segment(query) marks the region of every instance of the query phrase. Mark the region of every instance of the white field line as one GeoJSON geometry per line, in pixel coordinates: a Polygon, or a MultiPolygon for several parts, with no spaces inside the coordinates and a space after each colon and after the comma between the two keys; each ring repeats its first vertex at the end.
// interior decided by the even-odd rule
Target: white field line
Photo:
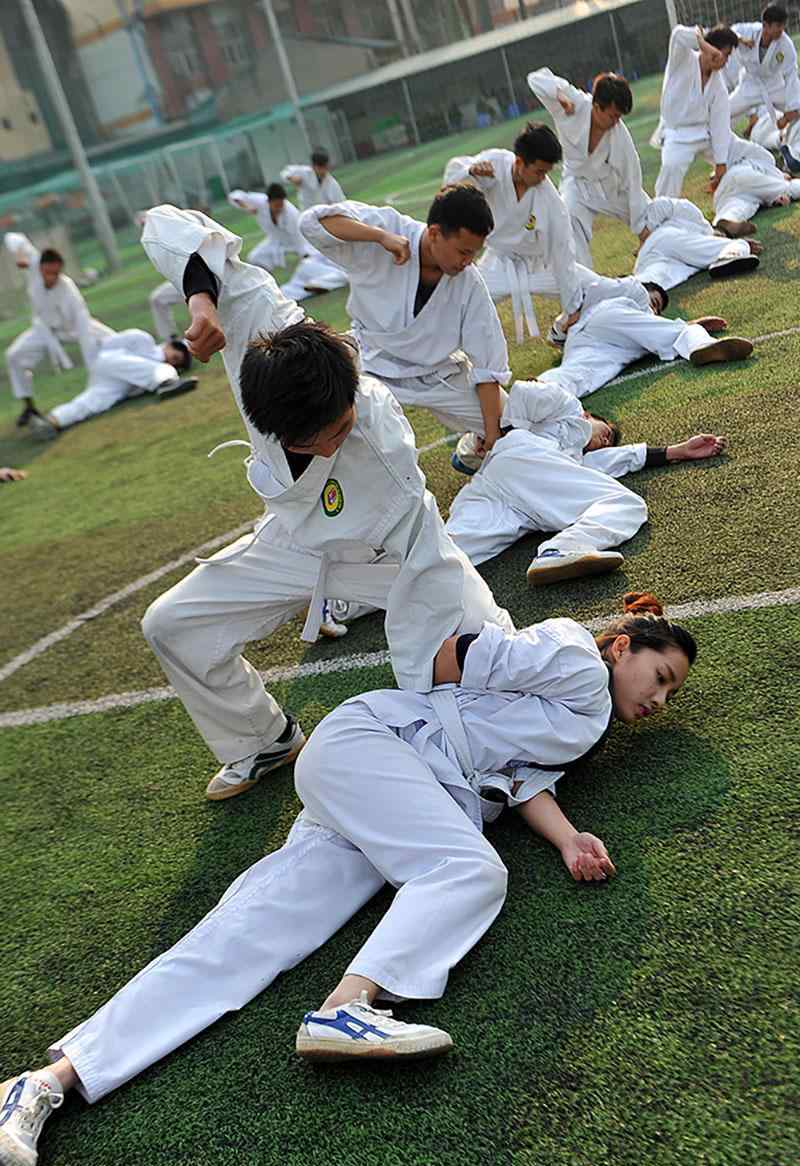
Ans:
{"type": "MultiPolygon", "coordinates": [[[[0,729],[27,726],[61,720],[75,716],[133,707],[146,703],[177,699],[174,690],[167,686],[111,695],[93,700],[63,703],[0,714],[0,729]]],[[[666,614],[670,619],[678,621],[713,615],[800,604],[800,586],[784,590],[681,604],[667,609],[666,614]]],[[[321,661],[267,669],[260,674],[266,685],[281,681],[290,681],[386,665],[391,661],[388,651],[383,650],[321,661]]],[[[591,631],[599,631],[620,613],[590,620],[584,625],[591,631]]]]}
{"type": "MultiPolygon", "coordinates": [[[[85,623],[103,614],[112,607],[173,571],[192,562],[197,558],[226,545],[238,537],[252,530],[256,520],[253,519],[206,542],[146,574],[102,599],[92,607],[79,614],[60,628],[45,636],[0,668],[0,682],[6,680],[21,668],[81,628],[85,623]]],[[[452,435],[446,435],[417,450],[420,456],[457,439],[452,435]]]]}

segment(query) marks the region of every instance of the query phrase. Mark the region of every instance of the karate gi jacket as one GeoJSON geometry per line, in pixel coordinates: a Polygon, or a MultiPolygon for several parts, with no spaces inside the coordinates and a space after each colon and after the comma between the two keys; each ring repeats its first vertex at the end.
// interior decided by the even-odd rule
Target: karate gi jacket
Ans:
{"type": "Polygon", "coordinates": [[[305,238],[348,273],[351,287],[347,307],[361,350],[362,368],[376,376],[388,378],[419,377],[435,372],[444,377],[460,369],[464,354],[470,363],[469,383],[473,385],[494,381],[502,385],[511,379],[506,341],[494,303],[479,272],[471,265],[456,276],[443,275],[423,309],[414,317],[414,304],[420,277],[419,248],[425,225],[389,207],[378,208],[350,200],[330,206],[317,206],[301,215],[300,226],[305,238]],[[337,214],[408,238],[411,258],[398,266],[391,255],[377,243],[339,241],[324,226],[324,219],[337,214]]]}
{"type": "Polygon", "coordinates": [[[307,638],[316,638],[323,597],[359,599],[386,607],[385,627],[396,678],[401,687],[427,690],[432,684],[433,657],[445,638],[457,631],[477,631],[487,617],[513,626],[507,614],[495,604],[489,589],[445,531],[438,509],[417,463],[414,433],[390,391],[373,377],[361,377],[356,397],[357,420],[350,434],[331,458],[316,457],[295,481],[279,442],[258,432],[243,413],[238,374],[248,344],[261,332],[276,331],[305,318],[297,304],[284,296],[269,273],[238,260],[242,239],[201,213],[162,206],[147,212],[142,243],[155,267],[178,288],[182,288],[186,263],[197,252],[220,282],[218,312],[227,340],[222,356],[230,384],[250,437],[248,480],[298,547],[319,558],[319,572],[305,632],[307,638]]]}

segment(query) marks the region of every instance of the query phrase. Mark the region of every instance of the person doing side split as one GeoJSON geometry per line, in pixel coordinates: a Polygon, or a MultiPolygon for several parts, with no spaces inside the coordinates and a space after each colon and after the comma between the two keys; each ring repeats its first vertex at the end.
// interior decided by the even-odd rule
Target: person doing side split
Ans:
{"type": "Polygon", "coordinates": [[[715,167],[713,186],[717,185],[725,173],[731,131],[728,93],[721,73],[738,42],[737,34],[723,25],[704,34],[702,29],[678,25],[671,32],[668,60],[662,87],[659,125],[651,138],[651,145],[661,149],[661,166],[655,187],[655,196],[680,197],[685,176],[696,155],[701,152],[715,167]]]}
{"type": "Polygon", "coordinates": [[[197,387],[197,378],[183,375],[189,371],[192,361],[187,345],[176,337],[160,345],[148,333],[138,329],[128,329],[104,339],[90,370],[87,387],[69,401],[57,406],[44,416],[37,414],[30,419],[31,434],[39,440],[54,438],[65,429],[107,411],[123,400],[150,392],[157,394],[159,401],[181,395],[197,387]]]}
{"type": "Polygon", "coordinates": [[[494,301],[511,296],[517,344],[524,342],[524,324],[532,338],[539,335],[532,293],[558,297],[563,311],[570,313],[581,305],[581,276],[592,278],[593,274],[575,263],[575,246],[570,217],[566,205],[548,175],[563,156],[561,146],[554,132],[545,125],[530,123],[514,142],[514,150],[488,149],[474,156],[462,156],[451,159],[444,170],[444,185],[467,182],[483,191],[495,222],[476,265],[494,301]]]}
{"type": "Polygon", "coordinates": [[[564,161],[560,192],[570,213],[578,263],[593,268],[591,249],[594,217],[599,214],[615,218],[627,224],[634,234],[639,235],[643,226],[643,215],[649,199],[643,188],[640,160],[631,135],[621,119],[633,109],[633,97],[627,81],[614,73],[602,73],[595,80],[591,96],[552,73],[548,67],[532,71],[527,78],[528,86],[554,119],[556,130],[564,152],[564,161]]]}
{"type": "Polygon", "coordinates": [[[386,609],[385,628],[395,675],[402,688],[429,688],[436,645],[454,631],[477,631],[486,619],[513,626],[473,566],[448,537],[418,464],[413,432],[391,392],[373,377],[359,376],[354,345],[321,325],[305,321],[300,307],[283,296],[269,273],[238,260],[242,240],[204,215],[165,206],[149,211],[142,242],[153,264],[188,295],[192,324],[185,337],[200,360],[221,349],[229,381],[249,433],[248,481],[269,507],[254,536],[245,536],[196,569],[147,609],[143,632],[199,731],[223,765],[209,784],[206,796],[217,801],[245,792],[263,775],[295,757],[306,740],[298,724],[281,710],[241,651],[249,641],[263,639],[308,607],[303,639],[316,640],[325,598],[350,600],[386,609]]]}
{"type": "Polygon", "coordinates": [[[500,553],[530,531],[558,531],[540,545],[527,571],[528,582],[534,586],[609,572],[623,565],[623,554],[611,549],[633,537],[649,516],[644,500],[616,480],[630,472],[674,462],[715,456],[725,448],[726,438],[702,434],[666,447],[652,447],[642,443],[619,445],[619,428],[605,419],[585,412],[576,396],[551,383],[516,381],[512,386],[502,421],[504,433],[476,471],[463,463],[463,447],[453,455],[453,466],[474,474],[453,500],[446,530],[476,566],[500,553]]]}
{"type": "Polygon", "coordinates": [[[473,430],[482,436],[488,449],[496,438],[505,397],[501,386],[510,380],[507,344],[492,298],[473,263],[495,223],[483,193],[467,184],[445,188],[434,198],[425,225],[389,207],[377,208],[353,201],[310,209],[301,218],[301,230],[312,243],[347,271],[351,287],[347,305],[365,371],[381,379],[402,405],[426,408],[444,425],[457,432],[473,430]]]}
{"type": "Polygon", "coordinates": [[[666,290],[654,284],[644,284],[635,277],[612,279],[599,277],[586,289],[582,310],[571,317],[557,319],[551,331],[551,338],[565,342],[561,364],[539,374],[539,381],[558,384],[578,397],[584,397],[611,381],[629,364],[649,354],[663,361],[672,361],[680,357],[697,366],[747,358],[753,351],[752,341],[738,337],[715,339],[708,330],[721,331],[728,325],[721,317],[705,317],[691,322],[663,318],[669,299],[666,290]]]}
{"type": "MultiPolygon", "coordinates": [[[[615,718],[631,726],[657,714],[681,687],[697,654],[692,635],[666,620],[653,596],[626,595],[626,612],[596,638],[571,619],[551,619],[515,634],[487,623],[477,636],[450,637],[436,654],[436,688],[427,694],[389,690],[362,694],[337,707],[316,728],[295,768],[296,787],[304,807],[282,849],[261,859],[236,879],[215,908],[186,936],[142,970],[92,1016],[50,1045],[51,1067],[21,1074],[0,1086],[0,1164],[35,1163],[41,1126],[72,1087],[93,1104],[232,1010],[238,1009],[321,946],[387,882],[398,890],[387,911],[323,1004],[303,1017],[294,1043],[300,1057],[322,1060],[402,1061],[445,1053],[454,1045],[450,1034],[433,1026],[403,1023],[374,1005],[378,998],[436,1000],[446,989],[449,973],[491,926],[505,902],[508,871],[481,829],[508,805],[558,850],[573,880],[604,881],[616,871],[601,838],[573,826],[551,792],[559,778],[602,744],[615,718]]],[[[268,1034],[266,1056],[282,1055],[268,1034]]]]}
{"type": "Polygon", "coordinates": [[[287,199],[285,188],[278,183],[272,183],[266,193],[235,190],[228,196],[231,204],[254,214],[265,236],[264,240],[249,252],[246,261],[269,270],[285,266],[287,255],[296,253],[300,261],[288,281],[281,285],[282,292],[289,298],[300,301],[313,295],[347,286],[348,281],[345,272],[310,244],[302,235],[299,229],[300,211],[287,199]]]}
{"type": "Polygon", "coordinates": [[[63,257],[56,249],[48,248],[40,252],[25,235],[9,231],[4,237],[5,248],[13,255],[17,267],[27,272],[27,293],[32,309],[32,325],[6,349],[5,358],[13,396],[24,404],[16,422],[18,427],[25,427],[38,412],[32,394],[33,371],[48,354],[55,369],[70,370],[74,365],[62,345],[71,340],[78,343],[84,365],[90,369],[102,339],[113,335],[112,329],[92,317],[80,291],[70,277],[65,274],[63,257]]]}
{"type": "MultiPolygon", "coordinates": [[[[643,238],[634,267],[634,275],[644,283],[654,283],[668,291],[702,271],[707,270],[712,278],[721,278],[757,270],[763,247],[761,243],[718,233],[706,219],[698,207],[688,200],[660,197],[653,200],[648,207],[643,238]]],[[[730,169],[722,182],[727,182],[730,169]]]]}

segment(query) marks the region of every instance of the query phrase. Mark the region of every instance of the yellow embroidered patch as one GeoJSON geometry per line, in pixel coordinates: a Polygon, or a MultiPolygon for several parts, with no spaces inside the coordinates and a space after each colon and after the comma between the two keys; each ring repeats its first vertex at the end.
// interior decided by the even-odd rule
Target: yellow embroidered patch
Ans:
{"type": "Polygon", "coordinates": [[[778,52],[775,58],[778,64],[782,64],[785,58],[783,52],[778,52]]]}
{"type": "Polygon", "coordinates": [[[326,516],[331,517],[335,517],[342,511],[344,504],[344,497],[342,488],[340,484],[337,480],[330,478],[325,484],[321,496],[323,510],[326,516]]]}
{"type": "Polygon", "coordinates": [[[525,226],[525,230],[531,231],[535,229],[537,220],[535,214],[532,212],[525,226]]]}

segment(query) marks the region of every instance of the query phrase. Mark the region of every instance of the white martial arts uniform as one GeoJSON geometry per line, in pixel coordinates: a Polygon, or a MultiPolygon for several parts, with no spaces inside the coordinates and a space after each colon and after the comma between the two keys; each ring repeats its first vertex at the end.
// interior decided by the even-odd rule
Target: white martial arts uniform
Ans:
{"type": "Polygon", "coordinates": [[[124,399],[137,396],[179,379],[179,374],[175,367],[165,361],[163,344],[159,344],[144,330],[128,329],[116,334],[112,334],[103,341],[91,368],[86,389],[69,401],[52,409],[50,414],[61,428],[65,428],[107,411],[124,399]]]}
{"type": "Polygon", "coordinates": [[[588,153],[591,124],[592,96],[552,73],[548,67],[532,71],[527,78],[528,85],[550,114],[563,149],[563,163],[560,193],[570,213],[579,263],[592,269],[591,241],[595,214],[600,214],[619,219],[638,235],[642,229],[644,213],[649,199],[642,186],[641,163],[631,135],[622,121],[602,135],[593,152],[588,153]],[[576,106],[573,115],[567,115],[557,101],[560,94],[576,106]]]}
{"type": "Polygon", "coordinates": [[[559,297],[562,310],[568,313],[575,311],[581,304],[581,268],[575,263],[575,245],[569,213],[558,191],[548,177],[518,198],[513,182],[514,152],[503,149],[488,149],[475,156],[462,156],[451,159],[445,168],[443,184],[468,182],[483,191],[492,212],[495,226],[487,238],[485,249],[476,264],[494,301],[511,296],[517,344],[523,342],[525,321],[531,338],[538,336],[539,332],[531,295],[535,293],[559,297]],[[470,175],[470,167],[481,162],[490,162],[494,170],[494,177],[470,175]]]}
{"type": "Polygon", "coordinates": [[[800,158],[800,119],[795,120],[781,130],[779,130],[773,117],[766,108],[762,107],[759,111],[759,117],[751,131],[749,140],[769,150],[778,151],[783,145],[787,146],[791,154],[796,158],[800,158]]]}
{"type": "Polygon", "coordinates": [[[666,290],[679,285],[701,271],[723,269],[727,264],[751,255],[749,244],[743,239],[730,239],[717,235],[698,207],[688,200],[658,197],[649,204],[645,222],[651,233],[640,248],[634,268],[634,274],[641,282],[654,282],[666,290]]]}
{"type": "Polygon", "coordinates": [[[149,304],[156,334],[162,341],[168,341],[178,330],[174,316],[173,309],[177,304],[186,303],[182,290],[177,289],[168,281],[164,281],[151,292],[149,298],[149,304]]]}
{"type": "MultiPolygon", "coordinates": [[[[319,630],[323,598],[343,599],[386,608],[385,629],[398,684],[421,690],[431,685],[433,654],[445,638],[457,630],[474,631],[487,619],[511,626],[508,614],[497,606],[487,585],[447,536],[436,505],[417,463],[414,435],[391,393],[374,378],[363,376],[356,395],[357,420],[351,433],[331,458],[314,457],[305,471],[294,481],[280,443],[257,432],[245,418],[252,449],[247,478],[269,508],[254,537],[245,536],[198,568],[149,607],[143,624],[145,635],[202,736],[223,763],[237,761],[273,743],[285,726],[284,714],[240,652],[248,642],[264,638],[308,607],[303,637],[313,643],[319,630]]],[[[239,369],[249,341],[260,332],[277,330],[304,318],[301,308],[283,296],[269,273],[238,260],[242,240],[201,213],[162,206],[148,212],[142,242],[155,267],[181,287],[187,261],[196,251],[221,283],[218,312],[227,339],[222,359],[240,412],[239,369]]]]}
{"type": "Polygon", "coordinates": [[[741,70],[738,84],[730,94],[730,115],[734,120],[746,113],[755,113],[764,105],[772,119],[776,120],[777,112],[800,110],[800,82],[796,49],[790,36],[785,32],[768,46],[762,58],[759,50],[763,24],[759,22],[739,23],[730,26],[741,40],[734,53],[741,70]],[[743,44],[744,40],[752,41],[752,45],[743,44]]]}
{"type": "Polygon", "coordinates": [[[506,384],[511,378],[506,340],[492,298],[474,264],[455,276],[442,275],[425,306],[414,316],[414,306],[420,279],[420,243],[426,225],[389,207],[378,208],[349,200],[332,206],[315,207],[301,215],[302,234],[348,272],[351,288],[347,306],[360,347],[362,367],[387,385],[402,404],[427,408],[447,427],[459,432],[465,429],[482,433],[484,426],[476,385],[489,382],[506,384]],[[341,241],[324,229],[324,219],[338,214],[409,239],[410,259],[398,266],[391,255],[377,243],[341,241]]]}
{"type": "Polygon", "coordinates": [[[482,822],[551,788],[564,771],[601,742],[613,718],[609,672],[590,633],[570,619],[551,619],[512,636],[488,623],[466,651],[461,684],[444,686],[427,695],[389,690],[367,693],[347,701],[321,722],[295,765],[295,781],[304,807],[282,848],[257,862],[235,880],[214,909],[174,947],[154,960],[92,1016],[50,1047],[50,1057],[68,1056],[80,1078],[80,1094],[93,1103],[231,1011],[241,1008],[280,975],[315,951],[387,882],[399,890],[386,913],[346,970],[376,981],[390,998],[437,999],[444,993],[450,970],[484,934],[503,907],[508,871],[482,832],[482,822]]]}
{"type": "Polygon", "coordinates": [[[339,203],[346,198],[340,185],[332,173],[328,172],[321,181],[311,165],[290,164],[283,169],[280,176],[283,182],[290,182],[294,184],[294,180],[300,179],[300,184],[297,189],[301,208],[305,210],[316,205],[339,203]]]}
{"type": "Polygon", "coordinates": [[[730,110],[728,94],[721,71],[712,72],[704,88],[702,84],[697,29],[678,25],[671,32],[667,65],[662,86],[660,122],[651,140],[652,146],[661,148],[662,162],[655,188],[656,196],[680,197],[684,178],[695,156],[700,153],[715,165],[726,164],[728,155],[730,132],[730,110]]]}
{"type": "Polygon", "coordinates": [[[228,198],[231,203],[253,212],[265,236],[264,240],[249,252],[246,261],[271,271],[274,267],[285,267],[287,254],[295,254],[301,259],[290,279],[280,286],[285,296],[299,302],[312,295],[312,289],[327,291],[346,286],[348,281],[345,272],[310,244],[302,235],[299,229],[300,211],[286,199],[276,224],[272,217],[266,193],[233,190],[228,198]]]}
{"type": "Polygon", "coordinates": [[[599,276],[585,291],[580,318],[568,331],[561,364],[540,374],[538,380],[557,384],[581,398],[610,382],[628,364],[651,353],[663,362],[680,358],[688,359],[693,352],[716,343],[703,326],[657,316],[650,306],[647,290],[637,278],[611,279],[599,276]]]}
{"type": "Polygon", "coordinates": [[[647,519],[647,507],[644,500],[615,479],[644,467],[648,446],[640,444],[601,449],[584,454],[583,449],[591,438],[591,427],[576,396],[556,385],[534,381],[513,383],[501,425],[514,427],[496,442],[471,480],[459,491],[452,504],[446,530],[476,566],[495,556],[531,531],[558,531],[538,547],[537,555],[551,548],[565,555],[610,549],[631,538],[647,519]]]}
{"type": "Polygon", "coordinates": [[[761,206],[771,207],[779,198],[786,197],[793,201],[800,200],[800,179],[794,178],[789,180],[777,166],[769,150],[753,141],[746,141],[732,134],[732,144],[727,170],[714,194],[714,223],[724,220],[731,221],[746,221],[752,218],[761,206]]]}
{"type": "Polygon", "coordinates": [[[79,290],[71,278],[62,272],[52,288],[45,287],[40,268],[40,252],[25,235],[10,232],[5,235],[5,246],[13,255],[26,259],[27,292],[32,308],[32,326],[20,335],[6,351],[6,362],[13,395],[19,399],[32,397],[32,371],[47,354],[54,367],[66,370],[73,368],[72,361],[62,346],[62,342],[73,341],[78,343],[85,367],[90,368],[102,339],[113,334],[112,329],[93,318],[79,290]]]}

